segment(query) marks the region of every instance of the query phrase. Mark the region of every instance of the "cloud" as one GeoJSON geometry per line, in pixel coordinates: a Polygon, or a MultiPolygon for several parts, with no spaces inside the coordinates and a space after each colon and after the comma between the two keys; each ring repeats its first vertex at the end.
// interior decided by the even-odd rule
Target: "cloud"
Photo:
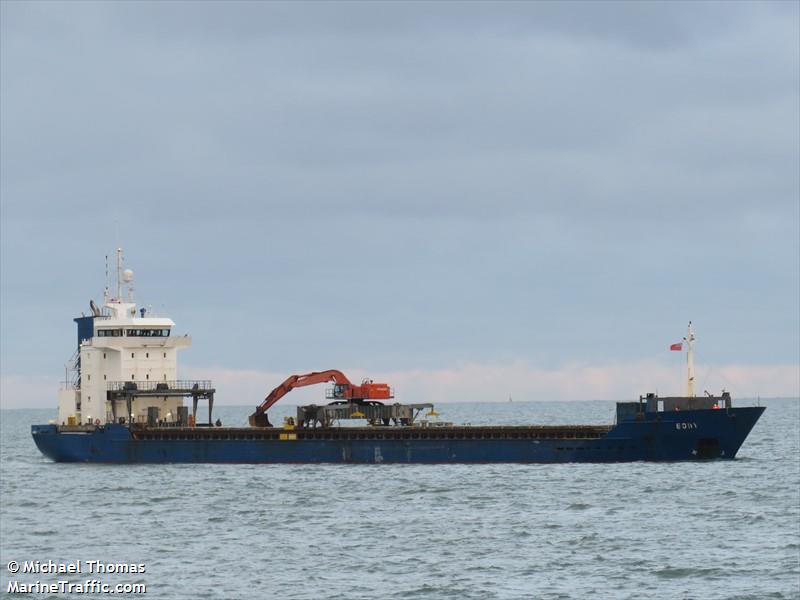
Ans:
{"type": "Polygon", "coordinates": [[[626,363],[654,353],[690,317],[701,327],[710,355],[724,364],[793,364],[800,359],[800,230],[798,3],[194,3],[4,3],[0,23],[0,193],[2,373],[35,375],[41,364],[56,373],[75,342],[71,319],[103,292],[103,254],[122,243],[137,275],[138,299],[169,315],[198,341],[183,364],[289,371],[306,364],[358,364],[375,371],[448,368],[452,364],[535,364],[547,369],[604,356],[626,363]],[[743,332],[758,332],[758,343],[742,343],[743,332]]]}
{"type": "MultiPolygon", "coordinates": [[[[367,373],[359,369],[342,369],[356,383],[366,377],[392,385],[398,402],[505,402],[510,397],[517,401],[632,400],[647,392],[657,392],[663,396],[685,394],[684,365],[655,360],[644,360],[631,363],[590,364],[570,364],[548,369],[519,361],[500,364],[469,364],[439,369],[415,369],[367,373]]],[[[800,397],[800,366],[732,364],[713,368],[700,366],[697,370],[697,393],[702,394],[706,390],[718,394],[722,388],[728,389],[736,397],[800,397]]],[[[241,405],[251,403],[256,404],[289,375],[263,371],[217,368],[183,369],[188,377],[212,378],[221,403],[241,405]]],[[[323,403],[324,399],[323,385],[293,390],[282,402],[293,404],[323,403]]]]}
{"type": "MultiPolygon", "coordinates": [[[[507,402],[510,396],[514,401],[633,400],[648,392],[656,392],[663,396],[685,394],[684,362],[652,359],[629,363],[567,364],[551,369],[520,361],[492,364],[464,364],[440,369],[415,369],[366,372],[362,369],[341,369],[355,384],[366,377],[388,383],[394,388],[397,402],[507,402]]],[[[705,389],[717,395],[723,387],[737,398],[800,397],[800,365],[762,365],[730,364],[714,367],[699,365],[697,369],[697,393],[701,395],[705,389]]],[[[191,379],[211,379],[217,392],[216,402],[223,405],[255,406],[291,373],[212,367],[183,367],[181,377],[191,379]]],[[[14,376],[3,376],[0,380],[2,391],[2,408],[56,408],[59,383],[55,378],[14,376]]],[[[282,405],[325,403],[324,390],[327,384],[295,389],[282,400],[282,405]]]]}
{"type": "Polygon", "coordinates": [[[785,2],[682,5],[664,1],[638,5],[614,1],[601,4],[592,1],[519,3],[473,2],[451,2],[426,5],[422,11],[419,4],[403,2],[364,3],[360,2],[275,2],[263,3],[210,1],[191,6],[167,3],[151,6],[144,10],[134,2],[97,7],[88,2],[41,2],[15,7],[4,7],[9,16],[13,15],[18,26],[57,36],[75,28],[81,35],[103,33],[112,38],[127,34],[151,42],[172,39],[177,44],[220,41],[248,45],[267,36],[293,37],[366,36],[374,38],[414,35],[421,37],[436,35],[489,34],[508,36],[551,35],[621,44],[635,48],[657,49],[695,43],[705,38],[723,36],[743,21],[771,14],[777,18],[795,13],[785,2]]]}
{"type": "Polygon", "coordinates": [[[339,215],[515,217],[542,213],[616,220],[653,212],[677,204],[710,214],[745,202],[759,189],[762,203],[782,202],[798,186],[780,175],[796,154],[797,26],[770,7],[663,4],[527,3],[428,6],[422,19],[417,5],[319,4],[293,6],[267,3],[193,5],[109,5],[73,4],[6,8],[3,62],[5,170],[7,215],[17,219],[42,213],[74,220],[81,211],[107,211],[108,197],[147,213],[190,220],[229,218],[263,204],[272,219],[339,215]],[[656,54],[606,40],[630,38],[676,41],[656,54]],[[723,176],[697,176],[696,166],[710,163],[723,176]],[[56,183],[65,202],[52,204],[47,190],[56,183]],[[190,197],[198,210],[187,212],[179,197],[190,197]],[[385,27],[395,32],[387,38],[374,35],[385,27]],[[53,28],[66,37],[51,39],[53,28]],[[59,68],[51,66],[57,48],[59,68]]]}

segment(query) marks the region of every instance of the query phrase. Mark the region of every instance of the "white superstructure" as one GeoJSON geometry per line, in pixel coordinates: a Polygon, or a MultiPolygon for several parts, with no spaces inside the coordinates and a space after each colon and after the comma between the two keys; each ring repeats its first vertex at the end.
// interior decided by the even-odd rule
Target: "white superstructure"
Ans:
{"type": "Polygon", "coordinates": [[[103,306],[98,308],[93,301],[89,304],[93,314],[75,319],[78,324],[79,346],[71,365],[72,376],[68,375],[59,394],[59,422],[104,423],[121,419],[139,421],[147,420],[148,407],[158,406],[161,419],[171,420],[183,404],[183,397],[166,395],[162,397],[136,398],[129,407],[125,401],[108,399],[108,391],[132,385],[142,388],[154,388],[160,383],[167,383],[166,388],[173,388],[177,375],[177,351],[190,345],[192,340],[188,335],[176,336],[173,332],[174,322],[168,318],[151,316],[146,309],[138,309],[133,299],[133,273],[129,270],[122,270],[122,249],[117,249],[117,297],[110,297],[107,287],[103,306]],[[123,299],[123,287],[127,287],[127,298],[123,299]]]}

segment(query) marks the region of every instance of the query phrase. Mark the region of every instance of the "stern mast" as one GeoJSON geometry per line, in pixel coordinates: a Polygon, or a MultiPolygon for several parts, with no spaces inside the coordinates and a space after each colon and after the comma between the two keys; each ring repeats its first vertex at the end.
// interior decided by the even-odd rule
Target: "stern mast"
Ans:
{"type": "Polygon", "coordinates": [[[684,339],[687,345],[687,397],[695,397],[695,392],[694,385],[695,381],[693,355],[693,343],[695,339],[691,320],[689,321],[687,335],[684,339]]]}

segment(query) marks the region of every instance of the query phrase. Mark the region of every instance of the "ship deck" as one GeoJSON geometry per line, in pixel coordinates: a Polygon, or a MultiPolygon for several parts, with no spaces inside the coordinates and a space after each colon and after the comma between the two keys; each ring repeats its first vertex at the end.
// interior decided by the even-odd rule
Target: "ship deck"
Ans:
{"type": "MultiPolygon", "coordinates": [[[[299,428],[217,427],[195,427],[135,425],[129,429],[134,440],[315,440],[319,441],[348,440],[435,440],[458,439],[600,439],[613,429],[613,425],[554,425],[488,426],[460,425],[426,427],[414,426],[388,426],[299,428]]],[[[103,426],[83,425],[79,426],[58,426],[60,433],[89,433],[103,426]]]]}

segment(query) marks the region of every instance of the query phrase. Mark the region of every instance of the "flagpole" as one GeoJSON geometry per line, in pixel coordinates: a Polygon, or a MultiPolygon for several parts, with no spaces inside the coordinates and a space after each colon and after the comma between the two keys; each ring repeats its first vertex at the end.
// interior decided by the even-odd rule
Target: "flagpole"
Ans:
{"type": "Polygon", "coordinates": [[[687,383],[687,397],[694,397],[695,393],[694,384],[695,382],[693,356],[693,343],[695,339],[691,320],[689,322],[687,335],[685,339],[687,344],[687,370],[688,374],[687,383]]]}

